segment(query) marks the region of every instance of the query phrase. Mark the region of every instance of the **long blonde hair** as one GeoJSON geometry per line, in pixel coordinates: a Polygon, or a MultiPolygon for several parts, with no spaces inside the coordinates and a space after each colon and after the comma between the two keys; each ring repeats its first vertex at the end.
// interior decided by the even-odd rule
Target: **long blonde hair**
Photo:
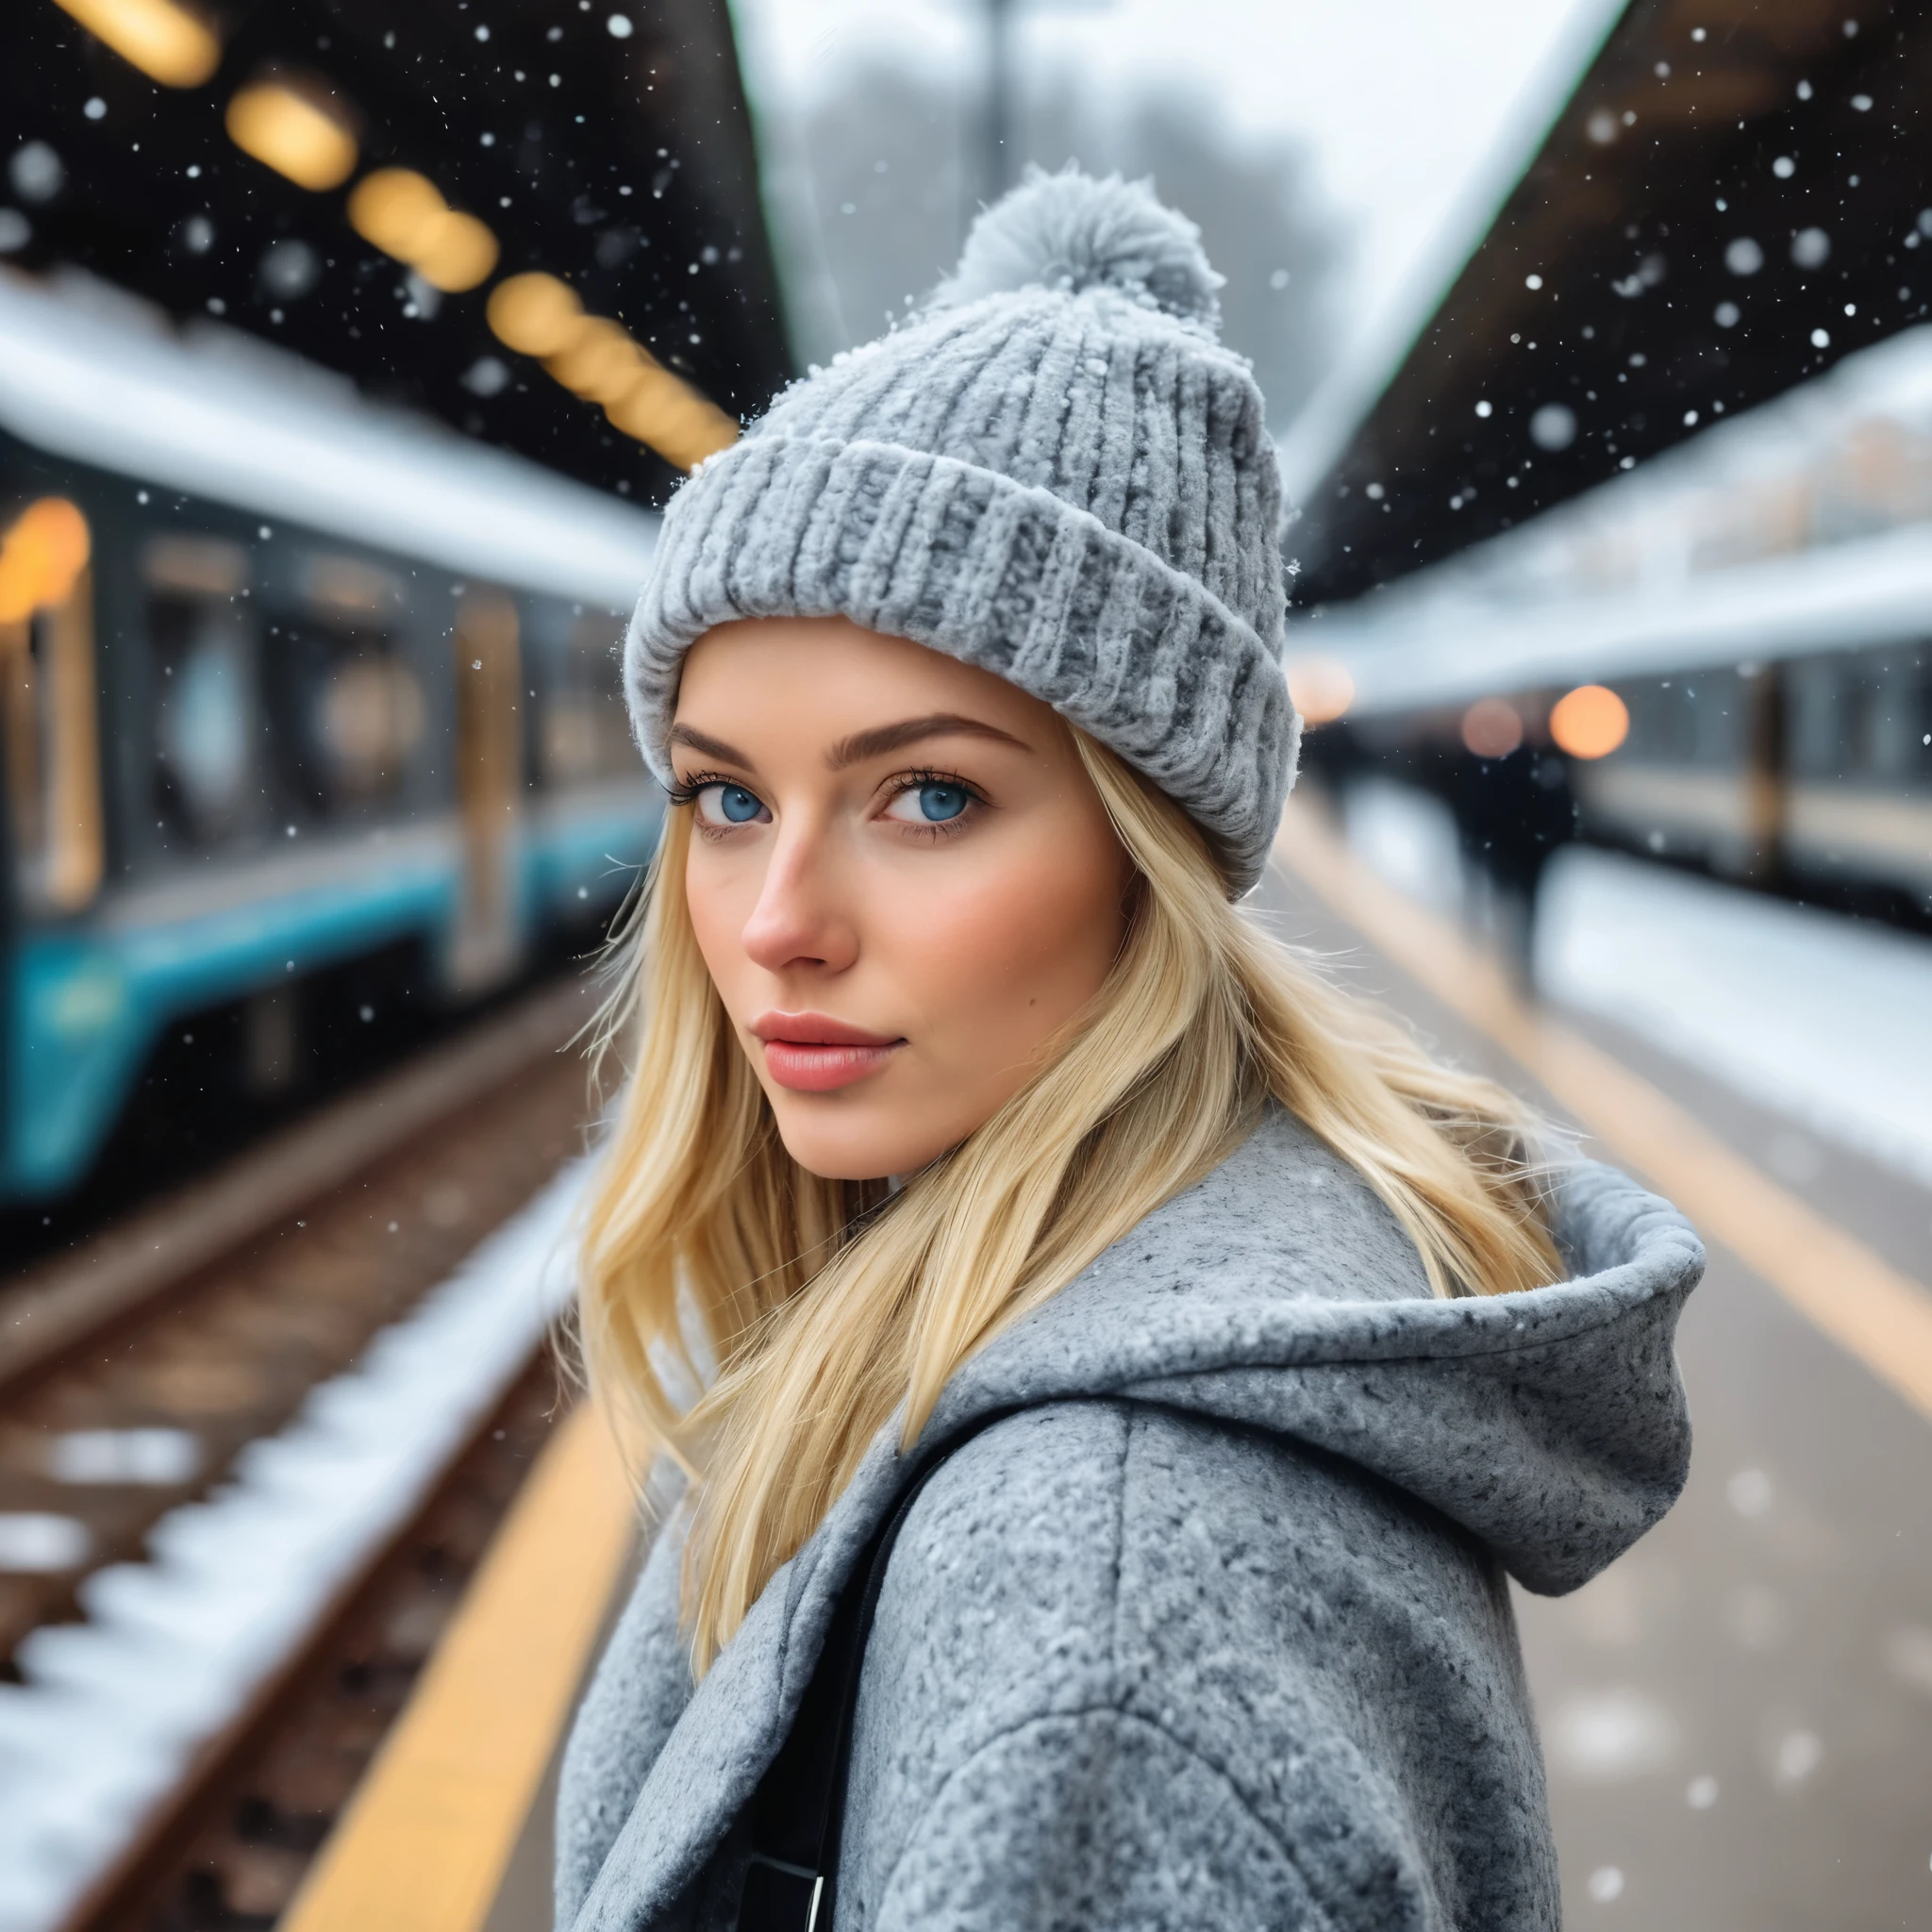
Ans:
{"type": "Polygon", "coordinates": [[[1098,996],[1049,1046],[1029,1082],[981,1127],[881,1207],[878,1189],[814,1177],[790,1158],[702,961],[684,898],[689,808],[670,816],[609,1011],[628,1065],[629,1084],[588,1207],[578,1320],[592,1383],[692,1476],[695,1505],[683,1577],[695,1669],[704,1672],[773,1575],[817,1528],[878,1431],[902,1406],[901,1443],[915,1440],[949,1378],[997,1331],[1052,1295],[1105,1248],[1224,1158],[1272,1095],[1360,1174],[1407,1229],[1437,1294],[1496,1293],[1547,1283],[1560,1272],[1542,1209],[1533,1121],[1500,1086],[1435,1064],[1394,1020],[1332,986],[1311,963],[1230,904],[1204,839],[1182,811],[1098,742],[1076,731],[1079,755],[1138,873],[1124,945],[1098,996]]]}

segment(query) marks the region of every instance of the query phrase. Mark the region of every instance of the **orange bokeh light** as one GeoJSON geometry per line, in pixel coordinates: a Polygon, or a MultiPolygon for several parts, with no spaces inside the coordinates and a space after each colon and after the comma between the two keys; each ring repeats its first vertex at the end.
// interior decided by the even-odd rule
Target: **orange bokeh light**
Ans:
{"type": "Polygon", "coordinates": [[[581,301],[568,285],[543,272],[527,272],[508,277],[491,293],[486,309],[488,323],[500,341],[518,353],[545,358],[561,353],[572,341],[584,322],[581,301]]]}
{"type": "Polygon", "coordinates": [[[498,242],[489,226],[474,215],[448,209],[433,223],[411,262],[431,286],[446,293],[461,293],[477,286],[487,278],[496,265],[500,253],[498,242]]]}
{"type": "Polygon", "coordinates": [[[544,368],[558,382],[587,400],[607,404],[620,400],[637,379],[644,365],[641,349],[619,324],[601,317],[587,317],[577,325],[567,346],[545,359],[544,368]]]}
{"type": "Polygon", "coordinates": [[[229,102],[225,120],[229,136],[242,151],[307,190],[319,192],[340,186],[355,169],[358,147],[340,108],[320,90],[270,77],[245,86],[229,102]]]}
{"type": "Polygon", "coordinates": [[[0,539],[0,623],[17,623],[36,609],[63,603],[91,558],[91,540],[86,519],[75,505],[62,498],[42,498],[28,506],[0,539]]]}
{"type": "Polygon", "coordinates": [[[387,166],[365,175],[347,198],[347,212],[351,225],[360,236],[397,259],[411,261],[436,221],[447,211],[442,195],[427,178],[413,170],[387,166]]]}
{"type": "Polygon", "coordinates": [[[220,63],[222,43],[206,18],[173,0],[56,0],[65,12],[149,77],[172,88],[195,88],[212,76],[220,63]]]}
{"type": "Polygon", "coordinates": [[[644,354],[636,379],[623,397],[608,406],[605,413],[613,425],[635,440],[646,443],[676,467],[686,470],[738,440],[739,425],[721,409],[644,354]]]}
{"type": "Polygon", "coordinates": [[[1356,693],[1353,679],[1345,666],[1333,658],[1310,657],[1291,662],[1286,673],[1291,697],[1307,725],[1315,726],[1337,720],[1345,713],[1356,693]]]}
{"type": "Polygon", "coordinates": [[[1504,699],[1492,696],[1480,698],[1468,708],[1461,722],[1461,737],[1466,748],[1478,758],[1494,759],[1508,756],[1522,744],[1524,734],[1523,719],[1515,708],[1504,699]]]}
{"type": "Polygon", "coordinates": [[[1625,703],[1612,691],[1601,685],[1585,685],[1569,691],[1554,708],[1549,718],[1551,736],[1558,747],[1569,755],[1585,759],[1599,758],[1620,748],[1628,734],[1629,717],[1625,703]]]}

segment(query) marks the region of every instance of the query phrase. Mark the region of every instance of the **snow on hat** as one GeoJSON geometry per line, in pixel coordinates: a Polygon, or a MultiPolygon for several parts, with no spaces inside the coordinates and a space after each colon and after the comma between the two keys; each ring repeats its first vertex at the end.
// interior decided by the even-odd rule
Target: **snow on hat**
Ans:
{"type": "Polygon", "coordinates": [[[674,497],[625,642],[625,685],[635,731],[652,771],[670,783],[668,742],[683,655],[711,626],[748,616],[841,616],[987,669],[1052,706],[1153,780],[1207,831],[1235,896],[1258,879],[1293,775],[1300,728],[1281,671],[1285,606],[1276,460],[1249,362],[1218,341],[1218,287],[1193,223],[1161,205],[1144,184],[1038,172],[976,219],[958,266],[908,322],[790,386],[741,441],[701,464],[674,497]]]}

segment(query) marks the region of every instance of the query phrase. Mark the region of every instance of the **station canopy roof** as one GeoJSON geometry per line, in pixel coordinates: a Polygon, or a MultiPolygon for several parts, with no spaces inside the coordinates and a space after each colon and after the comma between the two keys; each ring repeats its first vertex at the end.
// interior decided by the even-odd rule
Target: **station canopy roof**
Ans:
{"type": "Polygon", "coordinates": [[[759,206],[756,155],[724,0],[428,0],[404,8],[368,0],[265,0],[203,7],[197,0],[13,0],[0,13],[0,260],[52,279],[79,270],[143,297],[178,321],[213,317],[354,379],[372,397],[425,410],[461,432],[639,502],[659,498],[675,472],[586,397],[595,374],[571,388],[493,334],[485,311],[492,289],[513,275],[544,271],[615,327],[598,345],[632,343],[733,418],[760,408],[791,373],[778,291],[759,206]],[[429,187],[428,213],[392,196],[389,253],[351,222],[355,192],[380,170],[402,170],[429,187]]]}
{"type": "Polygon", "coordinates": [[[1638,0],[1619,18],[1512,192],[1413,343],[1305,492],[1289,541],[1299,608],[1341,603],[1510,528],[1932,314],[1932,8],[1899,0],[1638,0]]]}

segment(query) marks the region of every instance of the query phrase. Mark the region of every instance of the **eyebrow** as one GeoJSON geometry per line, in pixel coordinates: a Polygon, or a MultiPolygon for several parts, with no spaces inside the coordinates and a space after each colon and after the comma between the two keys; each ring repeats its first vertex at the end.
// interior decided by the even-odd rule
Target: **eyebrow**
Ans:
{"type": "Polygon", "coordinates": [[[734,746],[681,724],[674,724],[667,736],[668,745],[684,746],[725,762],[749,770],[753,761],[734,746]]]}
{"type": "MultiPolygon", "coordinates": [[[[1000,741],[1030,753],[1031,747],[992,724],[961,714],[939,713],[891,724],[850,735],[833,745],[827,760],[834,771],[896,751],[917,742],[939,736],[972,736],[1000,741]]],[[[754,761],[733,745],[679,723],[671,727],[667,741],[750,771],[754,761]]]]}
{"type": "Polygon", "coordinates": [[[961,714],[939,713],[889,724],[856,733],[837,742],[831,749],[828,763],[836,771],[868,759],[885,756],[916,742],[939,736],[972,736],[998,741],[1030,752],[1031,747],[996,726],[961,714]]]}

